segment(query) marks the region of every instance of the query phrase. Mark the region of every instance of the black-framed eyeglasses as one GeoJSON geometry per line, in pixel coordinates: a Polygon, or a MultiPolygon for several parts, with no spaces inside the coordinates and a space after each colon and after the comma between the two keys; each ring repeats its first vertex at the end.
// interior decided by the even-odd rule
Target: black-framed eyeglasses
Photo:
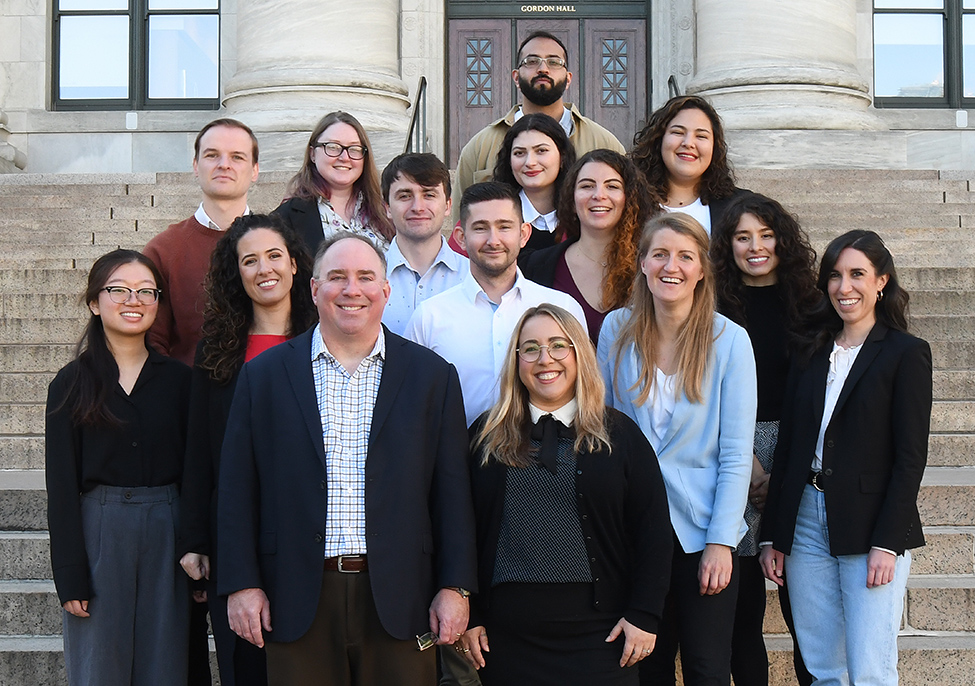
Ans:
{"type": "Polygon", "coordinates": [[[558,57],[550,57],[544,58],[534,55],[529,55],[522,60],[519,64],[519,68],[524,67],[532,69],[537,69],[544,61],[550,69],[562,69],[566,68],[566,61],[558,57]]]}
{"type": "Polygon", "coordinates": [[[357,144],[346,146],[333,142],[327,142],[325,143],[317,143],[312,146],[314,148],[322,148],[327,156],[335,158],[340,157],[343,152],[347,152],[350,159],[355,160],[362,160],[368,149],[364,145],[357,144]]]}
{"type": "Polygon", "coordinates": [[[162,290],[154,288],[133,289],[122,286],[109,286],[101,289],[109,294],[110,299],[117,304],[125,304],[134,292],[138,302],[144,305],[148,305],[156,303],[162,290]]]}
{"type": "Polygon", "coordinates": [[[562,360],[567,357],[574,347],[572,343],[564,339],[557,339],[551,341],[549,345],[541,345],[534,343],[527,343],[519,347],[516,351],[520,358],[524,361],[530,363],[536,362],[540,357],[543,349],[547,349],[550,357],[554,360],[562,360]]]}

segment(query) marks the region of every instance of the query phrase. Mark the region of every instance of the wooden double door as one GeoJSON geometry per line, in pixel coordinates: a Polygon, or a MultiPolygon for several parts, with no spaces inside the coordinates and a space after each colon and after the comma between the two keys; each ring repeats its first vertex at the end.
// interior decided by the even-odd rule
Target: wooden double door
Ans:
{"type": "Polygon", "coordinates": [[[451,19],[448,23],[448,165],[455,167],[462,147],[477,131],[505,114],[521,97],[511,77],[518,46],[525,37],[535,30],[545,30],[559,37],[568,48],[569,69],[573,74],[573,80],[564,97],[566,101],[574,103],[582,113],[612,131],[626,148],[631,147],[633,136],[648,116],[648,79],[646,19],[569,19],[511,18],[505,19],[451,19]]]}

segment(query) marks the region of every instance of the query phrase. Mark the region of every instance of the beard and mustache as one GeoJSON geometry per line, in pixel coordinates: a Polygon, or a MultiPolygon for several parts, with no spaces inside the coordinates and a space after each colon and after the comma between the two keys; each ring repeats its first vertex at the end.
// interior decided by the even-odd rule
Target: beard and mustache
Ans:
{"type": "Polygon", "coordinates": [[[566,79],[558,81],[547,75],[539,74],[530,80],[519,79],[519,88],[526,99],[536,105],[541,107],[550,106],[562,98],[567,85],[566,79]],[[538,84],[546,84],[541,89],[538,84]]]}

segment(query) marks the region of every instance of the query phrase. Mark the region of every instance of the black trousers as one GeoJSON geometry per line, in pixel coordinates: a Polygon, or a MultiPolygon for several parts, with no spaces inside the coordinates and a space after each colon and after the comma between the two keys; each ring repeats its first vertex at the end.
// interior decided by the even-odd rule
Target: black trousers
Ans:
{"type": "Polygon", "coordinates": [[[676,682],[676,655],[680,650],[684,686],[730,686],[731,648],[739,580],[738,555],[732,550],[733,570],[730,584],[718,594],[710,596],[699,594],[698,570],[703,552],[685,553],[675,537],[671,584],[666,600],[655,648],[651,655],[640,663],[640,685],[645,686],[674,686],[676,682]]]}

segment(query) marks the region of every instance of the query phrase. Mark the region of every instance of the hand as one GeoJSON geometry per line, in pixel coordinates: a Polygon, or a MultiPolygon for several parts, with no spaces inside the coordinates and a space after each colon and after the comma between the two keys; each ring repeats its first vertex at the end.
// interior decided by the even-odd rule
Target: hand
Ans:
{"type": "Polygon", "coordinates": [[[867,556],[867,575],[866,584],[867,588],[873,588],[888,584],[893,580],[896,560],[896,556],[889,552],[875,548],[871,548],[867,556]]]}
{"type": "Polygon", "coordinates": [[[700,585],[699,594],[704,595],[716,595],[726,588],[730,582],[733,570],[732,549],[728,546],[717,544],[706,544],[699,567],[698,577],[700,585]]]}
{"type": "Polygon", "coordinates": [[[87,612],[89,600],[71,600],[63,603],[63,609],[73,615],[80,618],[87,618],[91,615],[87,612]]]}
{"type": "Polygon", "coordinates": [[[483,626],[479,626],[470,629],[456,642],[455,647],[471,664],[476,670],[486,665],[483,653],[490,652],[486,630],[483,626]]]}
{"type": "Polygon", "coordinates": [[[230,627],[237,635],[258,647],[264,647],[264,640],[261,629],[271,632],[269,602],[263,590],[258,588],[242,589],[228,596],[228,618],[230,627]]]}
{"type": "Polygon", "coordinates": [[[192,590],[191,596],[194,602],[199,604],[206,603],[208,599],[207,592],[205,589],[192,590]]]}
{"type": "Polygon", "coordinates": [[[429,611],[430,630],[438,634],[438,644],[445,645],[453,644],[466,631],[469,618],[469,601],[455,590],[448,588],[442,588],[433,599],[429,611]]]}
{"type": "Polygon", "coordinates": [[[757,458],[753,457],[752,471],[750,481],[748,498],[753,507],[759,512],[763,511],[767,497],[770,474],[766,473],[757,458]]]}
{"type": "Polygon", "coordinates": [[[780,586],[784,586],[783,572],[784,574],[784,554],[774,549],[772,545],[767,545],[762,547],[759,556],[759,562],[765,577],[780,586]]]}
{"type": "Polygon", "coordinates": [[[209,579],[210,571],[210,563],[208,555],[190,552],[184,555],[180,560],[180,564],[187,575],[194,580],[199,580],[204,578],[209,579]]]}
{"type": "Polygon", "coordinates": [[[654,650],[656,635],[642,630],[628,622],[625,618],[621,618],[614,627],[605,642],[613,642],[623,633],[625,640],[620,664],[620,668],[632,666],[649,655],[654,650]]]}

